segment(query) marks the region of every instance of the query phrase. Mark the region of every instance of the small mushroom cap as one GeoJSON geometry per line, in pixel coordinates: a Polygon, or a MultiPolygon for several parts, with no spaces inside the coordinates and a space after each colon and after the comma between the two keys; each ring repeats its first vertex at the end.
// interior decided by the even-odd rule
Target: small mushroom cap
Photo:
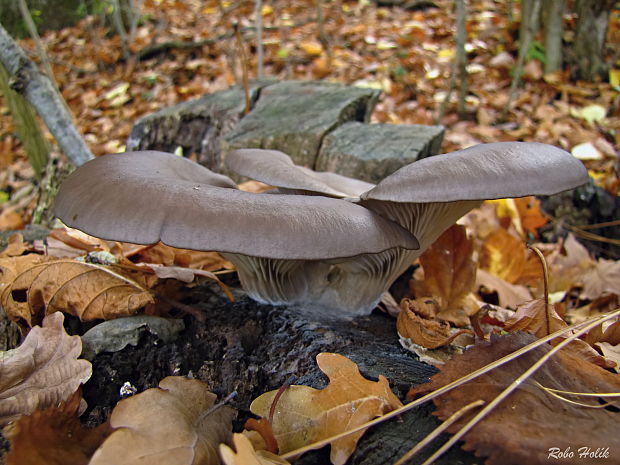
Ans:
{"type": "Polygon", "coordinates": [[[461,200],[476,200],[521,197],[531,195],[550,195],[576,187],[587,182],[588,174],[582,163],[566,151],[547,144],[527,142],[501,142],[477,145],[466,149],[422,159],[400,169],[383,180],[374,188],[361,195],[361,199],[372,199],[396,202],[447,202],[461,200]]]}
{"type": "Polygon", "coordinates": [[[316,172],[306,167],[295,165],[288,155],[280,151],[259,149],[238,149],[229,153],[225,159],[227,167],[240,175],[248,177],[279,188],[298,191],[306,191],[339,198],[350,197],[356,197],[374,187],[373,184],[334,173],[328,172],[316,172]]]}
{"type": "Polygon", "coordinates": [[[402,227],[362,207],[347,201],[318,196],[255,194],[238,190],[232,181],[184,158],[161,152],[134,152],[99,157],[83,165],[71,174],[62,185],[56,198],[54,210],[64,223],[98,237],[141,244],[149,244],[161,241],[174,247],[235,253],[267,258],[311,260],[355,256],[367,253],[376,253],[395,247],[415,250],[419,246],[414,236],[402,227]]]}

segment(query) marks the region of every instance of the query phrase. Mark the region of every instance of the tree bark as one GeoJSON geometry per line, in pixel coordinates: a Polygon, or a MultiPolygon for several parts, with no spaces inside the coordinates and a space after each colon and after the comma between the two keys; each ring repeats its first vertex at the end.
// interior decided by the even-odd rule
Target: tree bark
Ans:
{"type": "Polygon", "coordinates": [[[545,35],[544,43],[545,49],[545,64],[544,68],[545,74],[552,73],[561,69],[562,65],[562,43],[563,17],[565,0],[544,0],[544,9],[543,13],[544,17],[545,35]]]}
{"type": "Polygon", "coordinates": [[[586,80],[591,80],[605,73],[607,68],[604,58],[604,47],[608,24],[609,14],[614,5],[614,0],[577,0],[575,7],[578,17],[574,46],[575,56],[575,60],[577,67],[577,77],[586,80]]]}
{"type": "Polygon", "coordinates": [[[27,56],[17,43],[12,39],[4,27],[0,24],[0,60],[12,77],[12,88],[23,95],[33,106],[44,121],[58,142],[62,150],[73,163],[78,166],[93,158],[93,156],[73,122],[71,114],[67,110],[65,104],[50,81],[27,56]]]}
{"type": "Polygon", "coordinates": [[[0,63],[0,91],[4,96],[20,139],[27,154],[30,164],[35,172],[35,176],[40,179],[47,164],[49,152],[49,147],[43,135],[34,111],[30,104],[19,94],[13,91],[10,86],[10,77],[4,66],[0,63]]]}

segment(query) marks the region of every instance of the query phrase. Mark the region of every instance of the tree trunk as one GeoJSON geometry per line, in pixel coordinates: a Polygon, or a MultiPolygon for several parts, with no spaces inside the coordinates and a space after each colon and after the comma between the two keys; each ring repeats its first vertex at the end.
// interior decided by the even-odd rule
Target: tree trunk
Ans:
{"type": "Polygon", "coordinates": [[[93,156],[73,122],[71,114],[67,110],[64,102],[50,81],[26,55],[20,47],[10,36],[1,24],[0,26],[0,60],[12,77],[12,89],[23,95],[33,106],[44,121],[58,142],[62,150],[72,162],[78,166],[93,158],[93,156]]]}
{"type": "Polygon", "coordinates": [[[544,41],[545,51],[545,66],[544,68],[545,74],[552,73],[561,69],[562,65],[562,43],[563,21],[563,16],[565,5],[565,0],[544,0],[543,11],[543,18],[545,30],[545,37],[544,41]]]}
{"type": "Polygon", "coordinates": [[[19,137],[28,156],[28,158],[37,178],[41,177],[47,164],[49,151],[49,147],[42,133],[36,118],[36,114],[28,102],[18,93],[13,91],[10,86],[10,78],[9,74],[4,66],[0,63],[0,91],[4,97],[11,114],[14,123],[19,137]]]}
{"type": "Polygon", "coordinates": [[[614,4],[614,0],[577,0],[575,7],[578,17],[574,46],[575,58],[575,63],[577,67],[577,76],[579,79],[592,80],[604,74],[607,69],[604,58],[604,47],[608,24],[609,14],[614,4]]]}

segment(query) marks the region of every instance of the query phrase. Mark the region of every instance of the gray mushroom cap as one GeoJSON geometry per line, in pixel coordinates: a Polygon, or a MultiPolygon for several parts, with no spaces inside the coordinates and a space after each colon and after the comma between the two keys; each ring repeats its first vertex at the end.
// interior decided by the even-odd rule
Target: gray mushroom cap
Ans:
{"type": "Polygon", "coordinates": [[[374,184],[330,172],[317,172],[305,167],[296,165],[288,155],[280,151],[259,149],[239,149],[231,152],[226,156],[225,162],[228,168],[239,174],[288,191],[299,191],[324,195],[338,198],[353,197],[359,197],[362,193],[374,188],[374,184]]]}
{"type": "Polygon", "coordinates": [[[98,157],[74,171],[62,185],[55,200],[54,213],[67,225],[104,239],[149,244],[161,241],[174,247],[235,253],[267,258],[313,260],[355,256],[368,253],[377,253],[396,247],[415,250],[419,246],[414,236],[400,226],[361,206],[341,200],[317,196],[255,194],[238,190],[232,181],[184,158],[163,152],[145,151],[98,157]]]}
{"type": "Polygon", "coordinates": [[[447,202],[469,200],[479,200],[520,197],[532,195],[550,195],[576,187],[588,181],[587,170],[580,161],[564,150],[547,144],[528,142],[501,142],[477,145],[466,149],[422,159],[400,169],[383,180],[374,188],[362,194],[360,198],[397,202],[417,203],[430,202],[447,202]]]}

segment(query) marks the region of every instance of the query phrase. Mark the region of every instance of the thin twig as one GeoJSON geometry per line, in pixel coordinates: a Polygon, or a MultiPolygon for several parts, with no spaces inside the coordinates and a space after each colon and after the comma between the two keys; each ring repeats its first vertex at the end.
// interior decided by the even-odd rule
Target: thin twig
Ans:
{"type": "Polygon", "coordinates": [[[255,0],[255,16],[256,38],[257,69],[257,78],[261,79],[263,76],[264,54],[263,39],[262,2],[262,0],[255,0]]]}

